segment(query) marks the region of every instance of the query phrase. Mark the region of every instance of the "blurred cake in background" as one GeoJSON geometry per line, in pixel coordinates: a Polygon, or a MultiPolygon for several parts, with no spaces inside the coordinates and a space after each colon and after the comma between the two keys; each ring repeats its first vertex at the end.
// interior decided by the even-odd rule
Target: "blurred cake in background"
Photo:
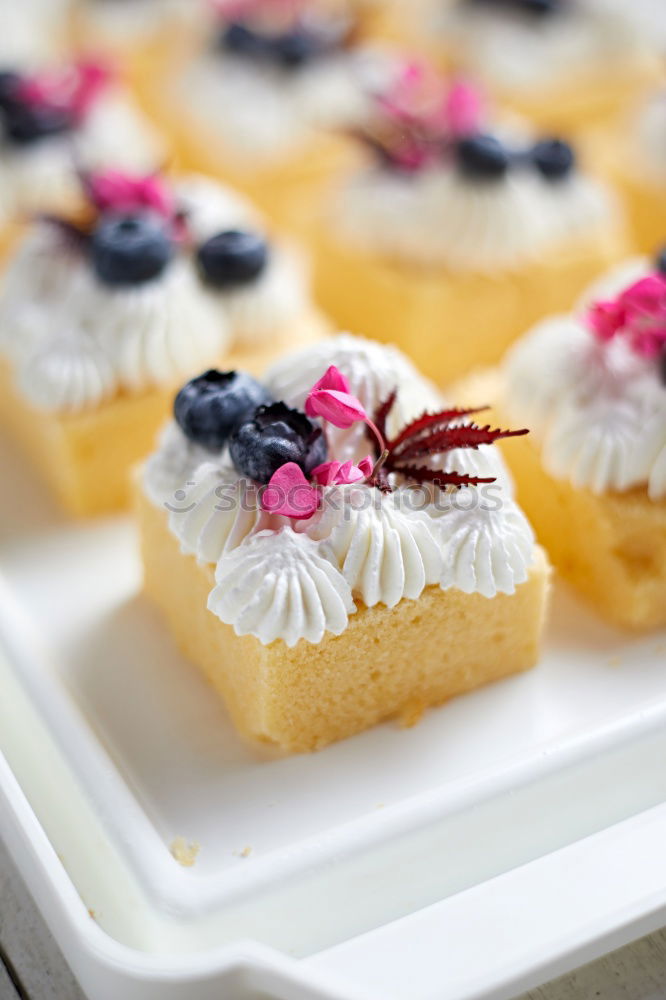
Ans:
{"type": "Polygon", "coordinates": [[[365,21],[374,22],[365,5],[344,0],[300,0],[287,4],[266,0],[217,0],[194,46],[187,38],[154,75],[144,98],[154,117],[170,131],[184,166],[205,171],[247,193],[262,209],[281,222],[287,217],[290,197],[334,172],[350,154],[350,149],[337,132],[362,120],[369,103],[368,91],[388,72],[384,55],[363,45],[365,21]]]}
{"type": "Polygon", "coordinates": [[[0,66],[11,66],[21,69],[29,68],[38,63],[61,56],[65,50],[68,41],[67,24],[67,11],[70,0],[4,0],[0,5],[0,66]]]}
{"type": "MultiPolygon", "coordinates": [[[[624,198],[636,245],[642,251],[653,253],[666,235],[666,85],[645,95],[632,108],[603,130],[592,131],[589,138],[590,157],[594,158],[600,170],[605,172],[624,198]]],[[[663,13],[666,19],[666,6],[663,13]]]]}
{"type": "Polygon", "coordinates": [[[70,0],[70,40],[75,50],[100,52],[118,59],[136,83],[155,70],[155,60],[170,50],[171,45],[180,43],[184,32],[191,31],[206,11],[208,0],[70,0]]]}
{"type": "Polygon", "coordinates": [[[559,572],[611,622],[631,628],[652,628],[666,625],[666,256],[655,261],[631,260],[595,284],[572,314],[554,316],[541,321],[512,348],[498,376],[471,378],[462,395],[463,402],[479,396],[496,401],[494,419],[525,421],[532,433],[504,452],[516,482],[519,499],[559,572]]]}
{"type": "Polygon", "coordinates": [[[0,72],[0,253],[5,252],[18,227],[31,214],[42,211],[67,209],[78,198],[79,186],[76,169],[91,169],[101,163],[146,171],[164,159],[167,147],[161,135],[137,108],[131,96],[105,65],[97,61],[83,59],[67,64],[47,65],[41,69],[26,71],[4,64],[0,72]]]}
{"type": "Polygon", "coordinates": [[[421,26],[427,42],[439,36],[439,53],[449,65],[474,72],[495,95],[546,129],[571,130],[614,114],[659,75],[659,57],[666,52],[666,14],[662,0],[431,0],[427,14],[421,18],[421,26]]]}
{"type": "Polygon", "coordinates": [[[157,175],[141,177],[110,170],[83,177],[85,194],[75,214],[45,217],[34,222],[11,258],[0,299],[0,349],[3,357],[0,411],[2,422],[13,432],[43,471],[66,508],[77,515],[118,509],[127,503],[129,466],[149,451],[156,432],[168,412],[175,386],[202,368],[232,358],[261,367],[291,344],[302,344],[321,336],[325,327],[310,302],[298,262],[288,250],[269,241],[253,211],[232,193],[195,178],[183,182],[182,198],[157,175]]]}
{"type": "Polygon", "coordinates": [[[316,296],[324,309],[342,327],[397,344],[437,381],[448,382],[473,366],[498,361],[509,343],[542,315],[570,303],[592,278],[627,251],[618,204],[607,189],[578,165],[572,147],[558,139],[535,140],[519,122],[490,126],[481,93],[464,80],[445,80],[423,63],[409,63],[389,90],[377,99],[375,114],[357,136],[371,154],[363,164],[339,176],[318,204],[303,198],[297,218],[313,252],[316,296]]]}

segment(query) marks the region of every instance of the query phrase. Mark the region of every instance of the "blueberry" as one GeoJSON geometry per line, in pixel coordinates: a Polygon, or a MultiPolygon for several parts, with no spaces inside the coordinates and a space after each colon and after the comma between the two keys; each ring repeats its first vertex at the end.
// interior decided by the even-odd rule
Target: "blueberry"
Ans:
{"type": "Polygon", "coordinates": [[[15,105],[17,100],[16,95],[17,90],[21,82],[21,78],[17,73],[10,71],[0,71],[0,111],[5,111],[15,105]]]}
{"type": "Polygon", "coordinates": [[[499,8],[504,8],[508,10],[512,8],[532,15],[541,16],[548,15],[557,12],[562,6],[562,0],[468,0],[468,2],[473,3],[478,6],[483,6],[499,8]]]}
{"type": "Polygon", "coordinates": [[[518,0],[518,4],[519,8],[536,15],[541,16],[548,15],[556,12],[561,6],[561,0],[518,0]]]}
{"type": "Polygon", "coordinates": [[[205,283],[217,289],[225,289],[250,283],[260,275],[266,266],[268,258],[268,248],[264,239],[256,233],[236,230],[229,230],[217,234],[200,246],[197,252],[197,260],[200,274],[205,283]]]}
{"type": "Polygon", "coordinates": [[[267,42],[261,35],[239,22],[231,22],[223,31],[220,38],[220,44],[223,49],[244,56],[262,56],[266,54],[267,42]]]}
{"type": "Polygon", "coordinates": [[[500,141],[493,136],[484,133],[464,138],[458,142],[456,149],[457,160],[459,168],[466,178],[483,181],[500,179],[505,175],[509,167],[509,154],[500,141]]]}
{"type": "Polygon", "coordinates": [[[272,46],[274,54],[278,62],[284,67],[290,69],[298,68],[310,62],[320,51],[320,46],[317,39],[309,33],[302,30],[293,30],[272,40],[272,46]]]}
{"type": "Polygon", "coordinates": [[[575,165],[575,155],[570,145],[558,139],[547,139],[537,143],[532,150],[532,158],[535,165],[544,178],[551,181],[555,181],[563,179],[570,175],[575,165]]]}
{"type": "Polygon", "coordinates": [[[308,477],[314,468],[326,460],[327,452],[326,440],[322,429],[299,410],[289,408],[282,401],[268,406],[260,406],[252,416],[237,426],[230,437],[230,455],[238,472],[260,483],[267,483],[275,472],[286,462],[295,462],[308,477]]]}
{"type": "Polygon", "coordinates": [[[245,372],[209,370],[186,384],[177,394],[174,404],[174,417],[187,438],[212,451],[218,451],[223,448],[235,426],[243,419],[252,414],[258,406],[272,402],[269,392],[256,380],[245,372]]]}
{"type": "Polygon", "coordinates": [[[157,278],[164,270],[173,255],[173,243],[165,221],[152,214],[139,215],[115,215],[103,217],[92,234],[91,243],[91,257],[93,267],[98,278],[107,285],[118,286],[141,284],[157,278]]]}
{"type": "Polygon", "coordinates": [[[7,139],[14,144],[23,146],[32,144],[40,140],[64,133],[71,129],[73,123],[70,113],[63,109],[37,105],[30,105],[17,101],[13,101],[10,96],[3,107],[4,127],[4,132],[7,139]]]}
{"type": "Polygon", "coordinates": [[[657,254],[655,262],[657,270],[662,274],[666,276],[666,246],[664,246],[657,254]]]}

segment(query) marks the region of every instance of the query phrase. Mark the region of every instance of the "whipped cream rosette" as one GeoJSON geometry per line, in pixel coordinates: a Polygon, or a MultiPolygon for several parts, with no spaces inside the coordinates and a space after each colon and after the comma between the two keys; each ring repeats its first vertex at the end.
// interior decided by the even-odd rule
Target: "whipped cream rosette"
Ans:
{"type": "Polygon", "coordinates": [[[626,491],[646,484],[649,498],[656,501],[666,497],[666,272],[636,260],[596,286],[577,315],[551,317],[536,326],[511,352],[505,366],[504,411],[528,422],[541,446],[544,467],[553,477],[566,479],[574,486],[600,494],[626,491]]]}

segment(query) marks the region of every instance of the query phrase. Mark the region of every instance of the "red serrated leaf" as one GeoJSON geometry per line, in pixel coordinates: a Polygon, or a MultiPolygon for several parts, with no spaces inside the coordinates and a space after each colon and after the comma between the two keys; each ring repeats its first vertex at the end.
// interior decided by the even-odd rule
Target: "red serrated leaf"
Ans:
{"type": "Polygon", "coordinates": [[[396,453],[392,453],[392,458],[394,462],[423,457],[460,448],[477,449],[482,445],[492,444],[499,439],[520,436],[528,433],[527,428],[515,431],[496,429],[491,429],[490,425],[480,427],[473,423],[469,423],[445,428],[432,434],[424,434],[414,440],[404,442],[402,448],[396,453]]]}
{"type": "Polygon", "coordinates": [[[457,473],[453,471],[449,472],[424,467],[407,465],[408,466],[391,466],[391,471],[394,471],[407,478],[412,479],[420,483],[430,482],[440,486],[452,485],[457,486],[488,484],[496,481],[496,477],[480,477],[457,473]]]}
{"type": "Polygon", "coordinates": [[[435,430],[443,429],[439,425],[448,424],[453,420],[489,409],[487,405],[479,407],[463,408],[449,408],[432,414],[427,411],[406,425],[393,441],[386,443],[391,453],[410,438],[422,435],[430,429],[435,430]]]}
{"type": "MultiPolygon", "coordinates": [[[[386,439],[386,422],[396,400],[398,391],[396,387],[390,392],[388,396],[377,408],[373,417],[373,421],[383,438],[386,439]]],[[[369,436],[375,440],[375,435],[368,429],[369,436]]]]}

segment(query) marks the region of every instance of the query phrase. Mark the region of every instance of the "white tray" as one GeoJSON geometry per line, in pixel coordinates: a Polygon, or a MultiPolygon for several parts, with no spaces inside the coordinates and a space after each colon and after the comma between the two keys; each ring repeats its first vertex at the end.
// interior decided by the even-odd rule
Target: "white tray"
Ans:
{"type": "Polygon", "coordinates": [[[352,1000],[464,1000],[507,997],[666,922],[666,636],[627,637],[604,627],[558,587],[543,661],[537,670],[454,701],[428,715],[411,731],[389,724],[311,756],[258,759],[238,741],[219,702],[198,675],[176,652],[157,615],[142,597],[133,526],[123,517],[75,526],[60,518],[6,442],[0,442],[4,487],[0,500],[2,583],[0,590],[0,805],[0,831],[90,1000],[210,1000],[265,997],[352,1000]],[[170,855],[170,844],[179,835],[201,846],[195,866],[185,869],[170,855]]]}

